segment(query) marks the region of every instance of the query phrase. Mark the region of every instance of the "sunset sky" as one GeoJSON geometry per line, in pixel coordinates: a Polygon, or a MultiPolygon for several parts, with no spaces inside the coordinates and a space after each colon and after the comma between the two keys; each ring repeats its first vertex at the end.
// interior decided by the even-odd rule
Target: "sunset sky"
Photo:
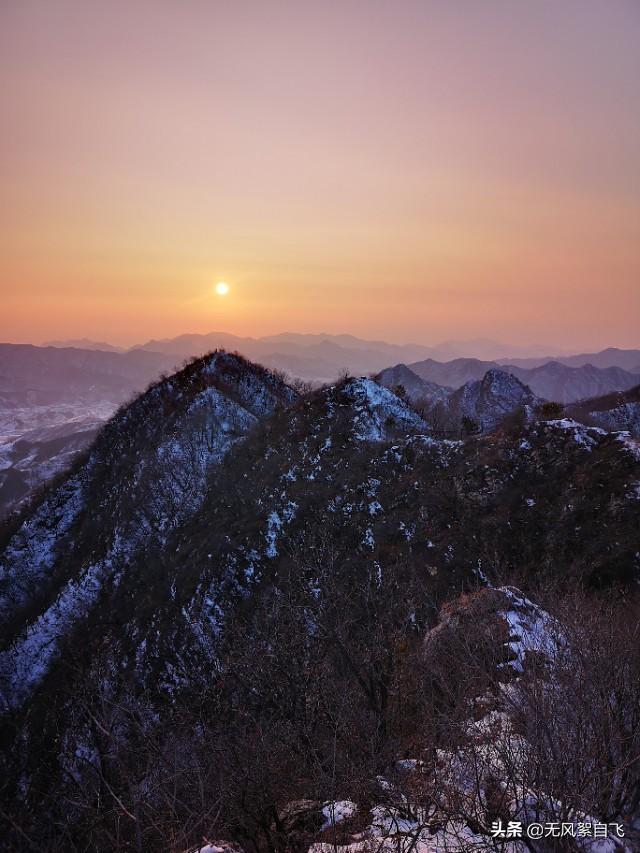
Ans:
{"type": "Polygon", "coordinates": [[[359,0],[278,2],[235,0],[2,0],[0,7],[0,340],[39,342],[47,339],[86,336],[122,344],[212,329],[250,336],[285,331],[341,333],[428,344],[483,335],[518,344],[538,343],[578,349],[640,345],[640,2],[636,0],[359,0]],[[230,284],[226,296],[215,293],[219,280],[230,284]]]}

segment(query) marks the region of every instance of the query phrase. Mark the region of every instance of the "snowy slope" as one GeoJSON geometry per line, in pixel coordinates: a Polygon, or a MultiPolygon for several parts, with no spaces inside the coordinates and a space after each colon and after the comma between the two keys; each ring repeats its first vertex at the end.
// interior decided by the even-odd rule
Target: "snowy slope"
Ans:
{"type": "Polygon", "coordinates": [[[104,583],[118,584],[140,550],[162,545],[170,529],[187,520],[203,502],[208,474],[257,423],[257,419],[294,400],[295,393],[272,375],[226,353],[217,353],[198,361],[175,376],[159,383],[114,417],[102,431],[81,467],[52,492],[24,519],[6,545],[0,561],[0,612],[12,644],[0,653],[0,688],[4,707],[20,703],[39,680],[57,653],[59,639],[97,603],[104,583]],[[96,526],[103,532],[96,538],[96,526]]]}
{"type": "MultiPolygon", "coordinates": [[[[310,754],[317,726],[332,734],[344,715],[356,741],[364,725],[364,752],[377,736],[374,710],[390,685],[377,675],[404,663],[408,647],[420,648],[436,617],[437,603],[509,576],[619,587],[635,584],[638,576],[637,493],[640,460],[625,437],[567,419],[519,422],[512,429],[486,433],[469,441],[440,441],[404,399],[370,379],[349,379],[300,397],[275,376],[237,357],[218,352],[154,386],[105,425],[84,462],[9,529],[0,543],[3,638],[0,652],[5,716],[0,726],[8,746],[1,766],[8,779],[27,780],[35,793],[29,807],[52,827],[63,799],[48,794],[53,782],[68,793],[69,777],[91,796],[101,764],[124,761],[124,776],[106,780],[127,800],[133,773],[144,805],[163,787],[165,760],[184,762],[186,785],[196,764],[213,768],[195,780],[209,793],[224,765],[233,782],[220,796],[243,779],[257,792],[272,790],[280,812],[290,802],[314,799],[319,834],[338,802],[341,827],[387,829],[400,821],[412,832],[416,822],[390,797],[366,800],[381,809],[370,815],[343,805],[359,798],[351,790],[307,792],[308,775],[295,789],[296,769],[309,759],[320,776],[333,766],[325,745],[310,754]],[[304,738],[277,773],[264,770],[300,724],[304,738]],[[160,750],[148,765],[132,747],[140,737],[160,750]],[[108,716],[107,734],[92,720],[96,707],[108,716]],[[358,716],[369,701],[374,711],[358,716]]],[[[501,676],[516,679],[545,644],[550,629],[544,614],[516,590],[495,590],[501,676]]],[[[472,401],[475,413],[529,399],[526,391],[493,375],[472,401]]],[[[477,833],[460,824],[437,836],[439,842],[475,843],[477,833]]],[[[236,843],[246,816],[235,817],[236,843]]],[[[215,824],[208,837],[223,837],[215,824]]]]}

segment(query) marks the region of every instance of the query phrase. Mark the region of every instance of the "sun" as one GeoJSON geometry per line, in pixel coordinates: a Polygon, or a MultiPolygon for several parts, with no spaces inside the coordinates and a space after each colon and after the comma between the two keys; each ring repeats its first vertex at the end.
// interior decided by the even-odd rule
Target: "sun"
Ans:
{"type": "Polygon", "coordinates": [[[218,296],[225,296],[229,293],[230,287],[226,282],[220,281],[215,286],[215,290],[218,296]]]}

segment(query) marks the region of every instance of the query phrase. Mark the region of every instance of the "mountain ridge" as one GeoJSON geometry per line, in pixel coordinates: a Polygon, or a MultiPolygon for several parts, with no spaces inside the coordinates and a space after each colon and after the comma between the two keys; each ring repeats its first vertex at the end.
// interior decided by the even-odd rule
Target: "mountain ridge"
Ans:
{"type": "MultiPolygon", "coordinates": [[[[518,578],[524,588],[547,582],[596,588],[632,588],[638,576],[636,500],[629,484],[639,479],[640,454],[622,436],[565,419],[518,421],[501,430],[456,441],[435,438],[427,423],[401,397],[368,378],[351,378],[299,395],[274,374],[235,355],[216,353],[194,361],[121,408],[70,472],[13,520],[0,537],[0,586],[3,632],[0,656],[4,713],[0,716],[1,766],[6,806],[26,832],[54,839],[60,827],[80,843],[99,813],[108,839],[111,804],[121,802],[135,818],[121,830],[134,846],[136,831],[144,832],[146,849],[165,849],[167,836],[186,827],[191,846],[209,830],[237,842],[288,837],[279,823],[283,807],[317,789],[320,801],[335,801],[332,772],[343,786],[386,772],[407,732],[407,650],[419,648],[443,603],[463,591],[518,578]],[[153,809],[168,793],[164,760],[170,756],[186,771],[168,780],[187,798],[195,768],[202,768],[207,796],[223,804],[219,814],[196,824],[181,812],[159,828],[153,809]],[[248,789],[234,782],[245,764],[260,776],[248,789]],[[141,742],[158,745],[152,759],[138,749],[141,742]],[[330,756],[337,725],[340,736],[333,766],[330,756]]],[[[493,372],[484,387],[500,396],[504,373],[493,372]]],[[[509,376],[508,395],[521,384],[509,376]]]]}
{"type": "Polygon", "coordinates": [[[562,403],[569,403],[602,395],[609,392],[626,390],[638,384],[638,375],[614,366],[599,369],[590,364],[573,367],[554,361],[533,368],[524,368],[508,364],[501,364],[473,359],[456,359],[450,362],[439,362],[429,359],[424,361],[407,365],[410,370],[421,378],[437,384],[457,388],[469,381],[481,379],[488,370],[495,369],[511,374],[527,385],[541,398],[562,403]]]}

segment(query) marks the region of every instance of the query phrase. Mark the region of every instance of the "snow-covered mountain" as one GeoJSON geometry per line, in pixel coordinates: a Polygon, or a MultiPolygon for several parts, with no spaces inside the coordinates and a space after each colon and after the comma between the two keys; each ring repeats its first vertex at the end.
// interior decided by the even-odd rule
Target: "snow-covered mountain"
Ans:
{"type": "Polygon", "coordinates": [[[437,385],[421,378],[405,365],[398,365],[382,372],[377,377],[380,382],[410,399],[423,414],[428,423],[439,433],[443,432],[458,436],[464,432],[477,431],[491,431],[518,412],[529,418],[542,402],[531,390],[511,374],[494,368],[489,369],[480,379],[469,381],[456,390],[437,385]]]}
{"type": "Polygon", "coordinates": [[[122,353],[112,348],[106,351],[65,346],[61,343],[44,347],[0,343],[0,518],[13,509],[36,489],[69,466],[77,454],[89,444],[100,425],[112,415],[118,406],[142,390],[165,370],[173,368],[174,358],[148,352],[122,353]]]}
{"type": "Polygon", "coordinates": [[[628,391],[606,395],[598,398],[583,401],[567,408],[566,415],[588,424],[596,425],[608,430],[614,430],[627,431],[636,439],[640,438],[640,384],[628,391]]]}
{"type": "MultiPolygon", "coordinates": [[[[344,373],[368,373],[398,358],[410,360],[430,352],[440,357],[455,350],[455,343],[432,348],[364,340],[348,335],[307,335],[285,334],[253,339],[218,333],[207,335],[186,335],[166,341],[154,341],[126,352],[84,339],[54,342],[46,347],[0,344],[0,444],[3,464],[0,475],[0,515],[5,514],[68,464],[91,436],[88,432],[82,439],[76,422],[88,416],[97,424],[111,415],[116,407],[167,371],[172,371],[189,354],[204,352],[214,341],[258,359],[273,369],[317,382],[331,382],[344,373]],[[56,443],[43,439],[37,450],[31,447],[33,429],[56,428],[56,443]]],[[[529,386],[537,396],[562,402],[588,398],[637,385],[637,375],[617,367],[597,368],[591,365],[569,367],[557,361],[528,369],[516,365],[503,368],[529,386]]],[[[436,385],[457,389],[469,381],[479,380],[497,364],[467,357],[444,363],[431,358],[414,364],[417,374],[402,362],[381,372],[381,382],[391,388],[405,387],[409,399],[422,401],[424,414],[447,394],[436,385]]],[[[605,361],[614,356],[607,350],[605,361]]]]}
{"type": "Polygon", "coordinates": [[[469,382],[450,394],[445,400],[437,404],[432,411],[432,417],[441,422],[450,430],[466,423],[477,426],[482,431],[492,431],[507,418],[517,412],[521,412],[529,418],[542,401],[526,386],[513,375],[497,369],[491,369],[479,380],[469,382]]]}
{"type": "MultiPolygon", "coordinates": [[[[589,588],[634,588],[638,575],[637,493],[640,453],[628,437],[568,420],[516,420],[511,428],[462,441],[439,440],[409,402],[370,378],[349,378],[301,396],[267,369],[219,351],[162,380],[114,415],[69,473],[0,530],[0,575],[3,811],[11,817],[5,832],[16,850],[27,844],[15,827],[52,849],[94,836],[96,849],[107,850],[115,835],[134,850],[197,849],[205,836],[250,849],[303,849],[329,839],[337,813],[351,836],[377,822],[391,829],[401,801],[375,780],[401,784],[397,763],[423,754],[425,676],[421,662],[427,634],[438,623],[440,606],[460,594],[517,577],[522,586],[550,583],[589,588]],[[302,800],[320,804],[311,818],[302,800]]],[[[511,405],[530,406],[532,394],[511,376],[494,371],[456,397],[460,408],[491,419],[511,405]]],[[[499,607],[522,625],[538,613],[532,605],[507,607],[503,596],[499,607]]],[[[457,682],[476,684],[463,673],[457,682]]]]}
{"type": "MultiPolygon", "coordinates": [[[[89,415],[66,419],[61,423],[29,429],[17,435],[0,437],[0,519],[13,510],[38,488],[69,468],[77,456],[89,446],[104,420],[89,415]]],[[[34,414],[29,409],[29,418],[34,414]]],[[[17,427],[14,419],[12,426],[17,427]]]]}
{"type": "Polygon", "coordinates": [[[272,374],[233,355],[215,353],[191,364],[173,378],[161,381],[110,420],[102,430],[83,462],[58,486],[52,489],[9,526],[15,529],[0,560],[0,615],[4,626],[23,625],[11,648],[0,653],[0,691],[4,708],[19,704],[37,683],[59,651],[58,640],[95,606],[104,586],[118,585],[127,566],[142,552],[165,545],[172,528],[187,521],[204,500],[208,473],[260,420],[295,398],[295,392],[272,374]],[[50,595],[50,605],[42,609],[43,596],[50,595]]]}

